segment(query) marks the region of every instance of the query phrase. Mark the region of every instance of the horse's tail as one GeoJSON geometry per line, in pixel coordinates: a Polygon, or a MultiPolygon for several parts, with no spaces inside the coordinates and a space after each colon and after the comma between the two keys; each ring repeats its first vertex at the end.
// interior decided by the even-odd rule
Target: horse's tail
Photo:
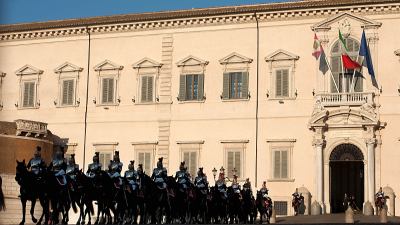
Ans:
{"type": "Polygon", "coordinates": [[[5,211],[6,207],[5,204],[4,195],[2,189],[2,179],[0,175],[0,211],[3,211],[1,210],[5,211]]]}

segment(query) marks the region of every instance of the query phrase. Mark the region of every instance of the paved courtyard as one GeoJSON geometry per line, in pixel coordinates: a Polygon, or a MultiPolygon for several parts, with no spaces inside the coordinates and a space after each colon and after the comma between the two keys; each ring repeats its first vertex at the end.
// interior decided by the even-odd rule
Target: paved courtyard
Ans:
{"type": "MultiPolygon", "coordinates": [[[[345,216],[344,212],[339,214],[329,214],[314,216],[299,216],[279,217],[275,220],[279,224],[319,224],[340,223],[344,223],[345,221],[345,216]]],[[[380,223],[379,221],[379,217],[377,216],[365,216],[361,214],[356,214],[355,213],[354,218],[355,223],[380,223]]],[[[400,224],[400,217],[388,217],[388,223],[396,224],[400,224]]]]}

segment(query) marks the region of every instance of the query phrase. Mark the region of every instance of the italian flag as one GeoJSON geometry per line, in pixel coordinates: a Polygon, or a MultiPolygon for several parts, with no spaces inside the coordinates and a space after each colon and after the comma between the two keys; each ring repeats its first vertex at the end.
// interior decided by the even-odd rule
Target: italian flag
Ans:
{"type": "Polygon", "coordinates": [[[339,29],[339,39],[342,44],[342,56],[341,54],[342,61],[344,68],[349,69],[353,69],[360,68],[361,66],[360,64],[350,58],[347,53],[348,51],[348,49],[346,45],[345,40],[342,35],[339,29]]]}

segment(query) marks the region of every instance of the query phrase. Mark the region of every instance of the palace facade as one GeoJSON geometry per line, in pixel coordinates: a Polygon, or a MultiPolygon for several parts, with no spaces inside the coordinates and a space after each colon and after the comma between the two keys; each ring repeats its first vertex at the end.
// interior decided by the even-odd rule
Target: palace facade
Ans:
{"type": "MultiPolygon", "coordinates": [[[[10,122],[25,120],[43,122],[60,140],[55,146],[65,146],[67,155],[75,153],[78,164],[86,169],[96,151],[100,152],[102,164],[106,166],[115,151],[119,151],[126,170],[130,159],[143,165],[147,174],[151,173],[159,157],[163,157],[169,174],[174,174],[181,161],[185,161],[190,173],[195,176],[198,167],[203,167],[211,184],[213,180],[212,169],[223,166],[230,179],[235,172],[243,182],[247,177],[258,190],[265,180],[279,215],[292,215],[291,195],[297,187],[306,199],[305,214],[311,214],[311,205],[320,207],[323,214],[343,211],[341,205],[345,193],[355,196],[357,205],[367,213],[374,207],[374,194],[382,187],[388,197],[388,213],[392,216],[400,214],[399,200],[395,196],[400,193],[400,153],[399,149],[400,137],[400,0],[307,0],[291,2],[111,16],[0,26],[0,120],[10,122]],[[378,84],[374,86],[367,68],[356,71],[343,69],[340,58],[343,47],[339,41],[339,29],[344,36],[349,56],[355,59],[358,55],[362,31],[365,31],[378,84]],[[312,56],[314,33],[319,37],[331,69],[324,74],[319,70],[320,60],[312,56]]],[[[27,131],[16,135],[31,136],[33,132],[27,131]]],[[[33,154],[34,148],[24,150],[33,154]]]]}

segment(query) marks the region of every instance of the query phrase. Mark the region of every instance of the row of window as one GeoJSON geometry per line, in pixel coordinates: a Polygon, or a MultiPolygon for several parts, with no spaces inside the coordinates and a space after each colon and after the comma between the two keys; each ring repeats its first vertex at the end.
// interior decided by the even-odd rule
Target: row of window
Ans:
{"type": "MultiPolygon", "coordinates": [[[[246,144],[244,143],[229,143],[224,146],[224,164],[225,172],[228,177],[232,178],[234,173],[241,179],[245,178],[244,169],[245,150],[246,144]]],[[[272,179],[290,179],[291,175],[290,176],[291,149],[290,145],[284,145],[282,146],[275,146],[271,148],[272,179]]],[[[189,173],[194,177],[197,173],[197,169],[202,166],[200,158],[202,150],[201,149],[201,144],[180,144],[180,160],[185,162],[189,173]]],[[[142,145],[135,145],[134,150],[135,165],[142,164],[146,174],[151,174],[156,164],[156,144],[144,144],[142,145]]],[[[113,157],[116,147],[115,145],[97,145],[95,150],[100,152],[100,162],[105,170],[110,161],[113,157]]],[[[73,153],[74,151],[70,149],[67,150],[67,155],[73,153]]],[[[124,160],[126,164],[131,159],[124,160]]],[[[210,170],[205,172],[210,173],[210,170]]]]}
{"type": "MultiPolygon", "coordinates": [[[[295,62],[299,57],[283,50],[279,50],[266,59],[271,63],[271,93],[267,93],[273,98],[280,99],[290,98],[294,97],[294,74],[295,62]]],[[[178,101],[202,101],[205,99],[204,84],[204,67],[208,62],[202,60],[192,56],[180,61],[178,65],[181,69],[181,74],[179,80],[179,93],[177,97],[178,101]],[[194,60],[195,63],[188,63],[194,60]]],[[[250,97],[249,92],[249,73],[246,64],[251,63],[250,59],[233,52],[230,56],[227,56],[221,64],[229,64],[231,59],[236,65],[238,57],[243,65],[229,70],[223,74],[223,85],[221,98],[225,100],[234,99],[247,99],[250,97]]],[[[349,92],[353,86],[355,92],[363,92],[363,77],[361,73],[343,69],[341,57],[342,47],[337,41],[332,48],[330,59],[332,76],[329,77],[330,89],[331,92],[349,92]]],[[[123,68],[107,60],[95,67],[95,71],[99,71],[99,89],[98,100],[95,100],[96,104],[107,105],[114,105],[119,103],[118,92],[118,84],[119,70],[123,68]]],[[[159,70],[158,69],[161,65],[150,59],[146,58],[135,64],[134,68],[145,68],[145,72],[138,72],[138,88],[137,99],[132,99],[136,102],[141,103],[151,103],[157,101],[158,77],[159,70]],[[149,62],[152,66],[148,66],[149,62]],[[145,67],[141,64],[146,64],[145,67]]],[[[59,100],[55,104],[62,106],[74,106],[78,104],[77,93],[78,76],[68,72],[82,70],[71,64],[67,64],[59,70],[60,77],[59,100]],[[73,68],[65,73],[62,69],[67,66],[73,68]]],[[[22,79],[21,96],[22,107],[38,107],[38,95],[37,91],[39,78],[26,80],[28,79],[22,79]]],[[[349,56],[355,59],[358,55],[359,43],[355,40],[350,38],[346,40],[349,56]]],[[[28,71],[27,75],[36,74],[28,71]]],[[[22,75],[26,68],[20,70],[22,75]]]]}

